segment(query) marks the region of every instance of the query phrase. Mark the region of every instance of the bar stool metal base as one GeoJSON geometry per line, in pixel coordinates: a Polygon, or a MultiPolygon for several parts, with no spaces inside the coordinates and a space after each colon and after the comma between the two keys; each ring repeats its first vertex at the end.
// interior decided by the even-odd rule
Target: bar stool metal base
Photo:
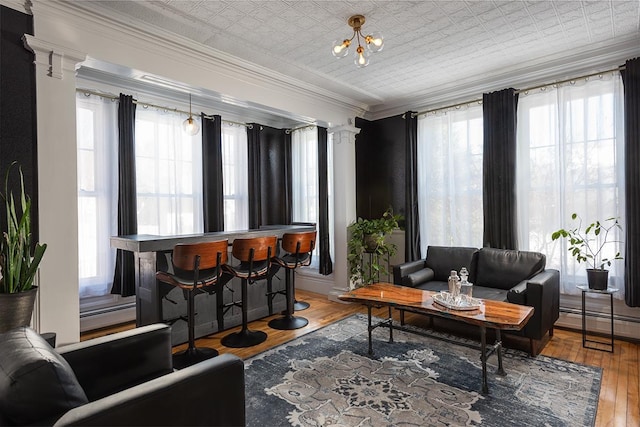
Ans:
{"type": "Polygon", "coordinates": [[[308,319],[303,317],[289,316],[284,316],[284,317],[273,319],[268,323],[269,327],[280,330],[289,330],[298,329],[304,327],[308,324],[308,319]]]}
{"type": "Polygon", "coordinates": [[[173,367],[176,369],[181,369],[195,364],[214,357],[219,354],[217,350],[210,348],[202,347],[204,348],[190,348],[180,352],[173,354],[172,358],[173,360],[173,367]]]}
{"type": "Polygon", "coordinates": [[[259,344],[265,341],[267,337],[267,333],[260,331],[253,331],[245,329],[238,332],[232,333],[222,338],[221,344],[227,347],[236,348],[244,348],[254,346],[259,344]]]}
{"type": "Polygon", "coordinates": [[[294,304],[294,311],[300,311],[308,309],[310,306],[310,304],[306,302],[300,301],[295,301],[294,304]]]}

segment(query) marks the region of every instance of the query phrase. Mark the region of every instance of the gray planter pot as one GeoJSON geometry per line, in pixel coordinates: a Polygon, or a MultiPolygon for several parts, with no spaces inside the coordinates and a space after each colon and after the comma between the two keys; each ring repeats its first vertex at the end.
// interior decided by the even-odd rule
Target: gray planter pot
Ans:
{"type": "Polygon", "coordinates": [[[590,289],[599,290],[606,290],[608,286],[608,276],[609,270],[587,269],[587,277],[588,285],[590,289]]]}
{"type": "Polygon", "coordinates": [[[24,292],[12,293],[0,293],[0,333],[22,326],[30,326],[35,301],[37,293],[37,287],[32,287],[32,289],[24,292]]]}

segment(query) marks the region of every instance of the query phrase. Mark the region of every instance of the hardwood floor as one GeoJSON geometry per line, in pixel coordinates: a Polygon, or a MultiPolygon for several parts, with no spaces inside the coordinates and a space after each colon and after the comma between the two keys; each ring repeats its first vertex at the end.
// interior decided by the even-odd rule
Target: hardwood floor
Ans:
{"type": "MultiPolygon", "coordinates": [[[[553,337],[542,351],[543,355],[592,366],[600,366],[603,370],[603,375],[596,420],[596,426],[640,426],[640,344],[619,340],[615,341],[614,353],[582,348],[582,338],[580,332],[556,329],[553,337]]],[[[240,327],[202,338],[197,340],[197,345],[215,348],[221,353],[232,353],[245,359],[355,313],[366,313],[366,309],[361,305],[331,302],[323,295],[297,290],[298,299],[311,303],[311,308],[298,313],[309,320],[309,324],[303,328],[291,331],[282,331],[269,328],[267,324],[275,316],[252,322],[250,328],[256,330],[262,330],[268,333],[268,340],[260,345],[243,349],[234,349],[225,347],[220,344],[221,338],[240,327]]],[[[81,335],[83,340],[132,328],[131,323],[104,330],[94,331],[81,335]]],[[[407,323],[419,324],[425,321],[425,317],[406,314],[407,323]]],[[[181,345],[174,348],[176,352],[184,349],[187,345],[181,345]]],[[[386,309],[381,309],[377,312],[382,316],[386,316],[386,309]]]]}

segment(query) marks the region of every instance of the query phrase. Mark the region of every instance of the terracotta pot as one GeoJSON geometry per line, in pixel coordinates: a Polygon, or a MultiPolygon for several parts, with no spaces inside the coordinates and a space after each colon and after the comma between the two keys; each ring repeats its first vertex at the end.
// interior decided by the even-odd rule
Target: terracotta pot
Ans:
{"type": "Polygon", "coordinates": [[[588,285],[590,289],[599,290],[606,290],[608,286],[608,270],[591,269],[587,269],[587,277],[588,285]]]}
{"type": "Polygon", "coordinates": [[[15,293],[0,293],[0,333],[22,326],[30,326],[31,322],[34,305],[38,289],[34,286],[31,290],[15,293]]]}

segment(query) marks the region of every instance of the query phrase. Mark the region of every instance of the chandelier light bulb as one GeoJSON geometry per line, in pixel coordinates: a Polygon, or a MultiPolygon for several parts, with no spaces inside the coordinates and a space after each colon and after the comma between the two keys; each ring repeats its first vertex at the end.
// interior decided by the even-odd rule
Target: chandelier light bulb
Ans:
{"type": "Polygon", "coordinates": [[[384,41],[382,36],[380,32],[375,32],[366,36],[365,39],[367,46],[370,51],[374,53],[379,52],[383,49],[384,45],[384,41]]]}
{"type": "Polygon", "coordinates": [[[355,59],[354,61],[356,65],[360,68],[363,68],[369,65],[369,52],[363,47],[359,45],[356,51],[355,55],[355,59]]]}
{"type": "Polygon", "coordinates": [[[374,32],[364,36],[361,30],[366,18],[362,15],[353,15],[347,20],[348,24],[353,30],[353,34],[351,38],[343,40],[339,39],[335,41],[332,46],[332,53],[334,57],[339,58],[345,57],[348,53],[349,46],[354,39],[357,44],[354,61],[356,65],[360,68],[366,67],[369,63],[369,53],[376,53],[382,50],[384,43],[383,37],[380,32],[374,32]]]}
{"type": "Polygon", "coordinates": [[[333,56],[337,58],[341,58],[346,56],[348,53],[349,47],[351,42],[348,38],[344,40],[336,40],[333,45],[332,52],[333,56]]]}

